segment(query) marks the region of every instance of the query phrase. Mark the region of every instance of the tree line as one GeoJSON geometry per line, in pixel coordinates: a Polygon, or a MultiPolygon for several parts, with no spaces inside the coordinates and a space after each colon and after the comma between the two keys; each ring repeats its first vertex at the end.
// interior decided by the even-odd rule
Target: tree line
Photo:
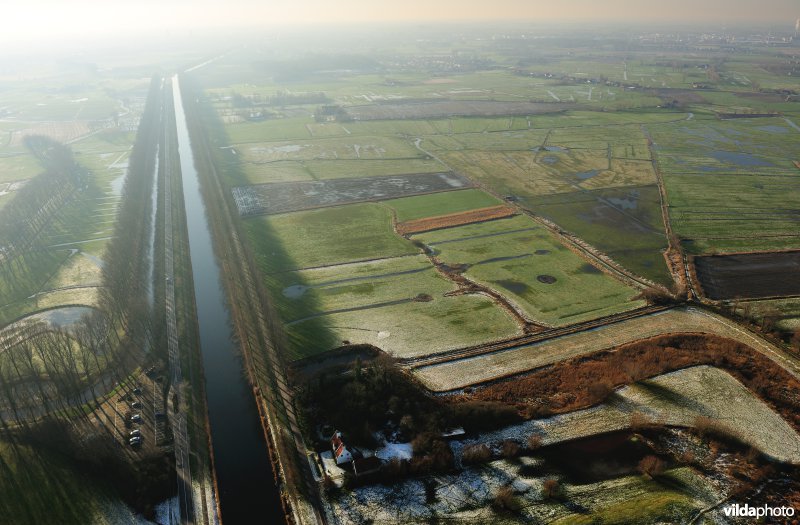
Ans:
{"type": "Polygon", "coordinates": [[[89,179],[89,172],[76,163],[69,147],[44,136],[27,136],[24,141],[26,146],[45,168],[43,172],[27,181],[16,193],[14,197],[0,212],[0,277],[10,292],[9,297],[24,291],[31,272],[35,272],[41,261],[44,246],[37,246],[41,233],[50,223],[61,209],[78,190],[85,188],[89,179]]]}
{"type": "MultiPolygon", "coordinates": [[[[58,328],[41,322],[24,325],[9,336],[0,355],[0,427],[30,430],[31,423],[45,416],[66,421],[85,415],[84,405],[96,408],[114,384],[123,384],[129,371],[150,346],[152,321],[147,298],[150,274],[148,260],[151,219],[151,191],[155,168],[155,153],[160,133],[161,78],[152,79],[147,103],[132,152],[113,235],[106,247],[98,308],[68,327],[58,328]]],[[[61,171],[72,174],[72,184],[79,184],[86,172],[72,160],[69,148],[44,138],[34,138],[30,146],[45,164],[72,167],[61,171]]],[[[38,182],[31,187],[36,193],[24,197],[12,213],[35,212],[40,208],[30,203],[43,202],[48,193],[60,192],[63,188],[41,186],[38,182]]]]}

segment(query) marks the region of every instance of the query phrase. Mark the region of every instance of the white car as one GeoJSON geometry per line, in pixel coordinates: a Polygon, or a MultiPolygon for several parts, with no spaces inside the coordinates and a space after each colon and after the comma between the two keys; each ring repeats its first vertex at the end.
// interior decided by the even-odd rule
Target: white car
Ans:
{"type": "Polygon", "coordinates": [[[141,415],[137,413],[138,414],[134,414],[130,417],[130,421],[136,423],[138,423],[142,421],[141,415]]]}
{"type": "Polygon", "coordinates": [[[129,439],[129,443],[131,446],[140,445],[142,442],[142,437],[140,436],[135,436],[129,439]]]}
{"type": "Polygon", "coordinates": [[[141,437],[141,430],[139,429],[134,429],[129,434],[131,438],[136,437],[141,437]]]}

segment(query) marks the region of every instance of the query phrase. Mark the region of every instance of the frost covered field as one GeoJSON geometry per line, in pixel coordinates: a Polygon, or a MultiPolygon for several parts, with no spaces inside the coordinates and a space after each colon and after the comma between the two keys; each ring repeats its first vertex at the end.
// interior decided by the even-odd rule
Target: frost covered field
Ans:
{"type": "MultiPolygon", "coordinates": [[[[551,522],[570,515],[578,507],[600,512],[604,505],[615,505],[622,501],[652,498],[677,498],[674,503],[698,509],[711,504],[718,498],[717,490],[691,468],[668,470],[667,475],[691,489],[677,496],[665,494],[643,477],[631,476],[565,488],[568,504],[543,501],[541,488],[545,478],[540,474],[527,476],[542,460],[532,456],[511,461],[500,460],[451,474],[409,480],[392,487],[373,485],[342,493],[333,503],[342,524],[361,523],[368,517],[376,523],[404,523],[425,522],[436,515],[474,523],[504,521],[489,506],[500,487],[510,486],[522,503],[521,516],[510,521],[526,520],[551,522]],[[435,484],[435,498],[426,484],[435,484]],[[613,489],[614,503],[607,499],[613,489]]],[[[540,434],[542,446],[629,428],[632,414],[637,413],[670,426],[692,426],[700,416],[717,421],[766,454],[782,461],[800,464],[800,436],[777,414],[728,373],[711,367],[699,366],[674,372],[621,388],[605,403],[596,407],[545,419],[531,421],[451,444],[459,464],[464,447],[481,443],[495,448],[508,438],[522,444],[533,434],[540,434]]]]}
{"type": "MultiPolygon", "coordinates": [[[[689,307],[664,311],[641,318],[636,318],[597,328],[547,340],[527,346],[486,354],[471,358],[440,363],[416,369],[413,373],[431,390],[439,392],[453,390],[526,371],[582,355],[588,354],[634,341],[671,333],[706,333],[739,339],[743,334],[739,331],[734,332],[730,326],[720,321],[718,317],[689,307]]],[[[764,350],[764,343],[753,346],[759,350],[764,350]]],[[[750,336],[748,344],[756,339],[750,336]]]]}

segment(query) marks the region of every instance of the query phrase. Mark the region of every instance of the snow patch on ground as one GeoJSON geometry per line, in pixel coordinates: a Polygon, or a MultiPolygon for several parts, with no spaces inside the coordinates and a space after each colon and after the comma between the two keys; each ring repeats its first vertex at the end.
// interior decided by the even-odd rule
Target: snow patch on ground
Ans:
{"type": "Polygon", "coordinates": [[[413,449],[411,443],[388,443],[383,447],[378,449],[375,454],[380,460],[388,461],[394,458],[401,460],[409,460],[413,455],[413,449]]]}
{"type": "Polygon", "coordinates": [[[157,505],[155,508],[156,523],[163,524],[180,523],[180,514],[178,497],[176,496],[157,505]]]}

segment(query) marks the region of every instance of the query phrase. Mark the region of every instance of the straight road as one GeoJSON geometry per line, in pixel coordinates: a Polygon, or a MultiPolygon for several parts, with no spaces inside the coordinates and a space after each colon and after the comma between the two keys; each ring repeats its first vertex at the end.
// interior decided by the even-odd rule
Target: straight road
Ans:
{"type": "MultiPolygon", "coordinates": [[[[164,153],[164,233],[165,245],[164,256],[166,285],[165,296],[166,325],[170,379],[169,400],[175,395],[180,396],[180,388],[182,381],[179,344],[175,306],[174,263],[174,248],[172,218],[172,194],[171,190],[173,161],[171,162],[174,148],[172,143],[173,127],[169,125],[174,116],[165,109],[171,106],[171,91],[164,95],[165,104],[162,108],[162,118],[164,125],[163,149],[164,153]]],[[[191,451],[185,415],[180,409],[180,404],[168,402],[168,411],[173,430],[175,463],[176,468],[178,496],[180,508],[180,523],[185,524],[195,524],[195,504],[193,495],[191,471],[189,457],[191,451]]],[[[163,89],[167,90],[169,85],[165,83],[163,89]]]]}

